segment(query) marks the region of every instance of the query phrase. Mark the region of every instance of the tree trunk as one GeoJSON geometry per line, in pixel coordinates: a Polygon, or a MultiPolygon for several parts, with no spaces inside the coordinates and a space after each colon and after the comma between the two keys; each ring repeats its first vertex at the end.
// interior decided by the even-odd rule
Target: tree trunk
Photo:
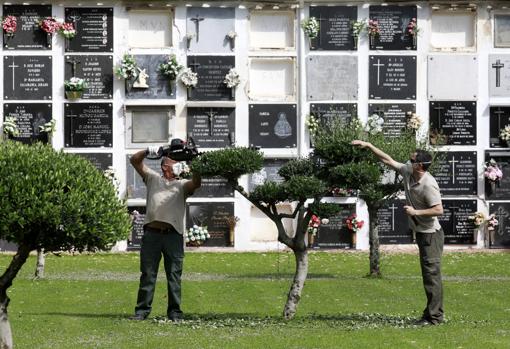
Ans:
{"type": "Polygon", "coordinates": [[[27,259],[31,250],[30,246],[24,244],[20,244],[17,252],[6,270],[2,276],[0,276],[0,349],[11,349],[13,346],[11,329],[7,313],[7,308],[10,300],[7,294],[7,290],[12,284],[12,282],[27,259]]]}
{"type": "Polygon", "coordinates": [[[377,218],[377,208],[368,206],[369,218],[370,223],[369,236],[370,256],[369,254],[370,263],[370,267],[369,276],[381,276],[380,267],[380,250],[378,230],[378,226],[379,226],[377,218]]]}
{"type": "Polygon", "coordinates": [[[308,255],[306,249],[302,250],[295,249],[293,250],[296,262],[296,269],[293,282],[289,291],[287,301],[284,308],[283,315],[286,320],[292,319],[295,315],[298,303],[300,300],[305,281],[307,277],[308,269],[308,255]]]}
{"type": "Polygon", "coordinates": [[[45,254],[43,249],[38,249],[37,252],[37,260],[36,264],[35,277],[36,279],[40,279],[44,278],[45,257],[45,254]]]}

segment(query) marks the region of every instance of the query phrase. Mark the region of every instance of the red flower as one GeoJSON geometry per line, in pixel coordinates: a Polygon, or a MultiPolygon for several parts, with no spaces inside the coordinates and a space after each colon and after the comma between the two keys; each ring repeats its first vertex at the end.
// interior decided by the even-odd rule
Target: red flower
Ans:
{"type": "Polygon", "coordinates": [[[40,28],[45,32],[49,34],[53,34],[59,30],[61,26],[61,25],[55,18],[51,17],[46,17],[46,18],[40,21],[39,24],[40,28]]]}
{"type": "Polygon", "coordinates": [[[8,34],[14,34],[17,28],[17,19],[15,16],[9,15],[8,14],[2,21],[2,26],[4,31],[8,34]]]}

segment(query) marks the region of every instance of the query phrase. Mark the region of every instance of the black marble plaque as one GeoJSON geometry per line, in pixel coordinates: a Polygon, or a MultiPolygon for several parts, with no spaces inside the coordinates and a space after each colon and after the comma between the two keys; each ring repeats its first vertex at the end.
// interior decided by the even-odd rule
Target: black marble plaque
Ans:
{"type": "Polygon", "coordinates": [[[416,108],[416,104],[412,103],[405,104],[401,103],[399,104],[369,104],[369,115],[377,114],[384,119],[383,130],[384,137],[393,138],[399,137],[406,128],[407,122],[407,112],[415,112],[416,108]]]}
{"type": "Polygon", "coordinates": [[[439,157],[441,160],[437,170],[438,171],[433,174],[439,186],[442,195],[476,195],[477,193],[478,174],[477,163],[477,152],[449,151],[451,152],[440,152],[439,157]]]}
{"type": "Polygon", "coordinates": [[[319,23],[320,27],[318,38],[312,39],[312,50],[353,50],[357,48],[352,34],[351,23],[357,20],[357,6],[310,6],[310,17],[315,17],[319,23]]]}
{"type": "Polygon", "coordinates": [[[87,86],[82,95],[82,99],[113,99],[113,56],[109,55],[89,55],[75,56],[67,55],[65,58],[66,63],[65,68],[65,79],[68,80],[73,76],[85,79],[87,86]]]}
{"type": "Polygon", "coordinates": [[[127,251],[133,251],[140,250],[143,236],[144,234],[143,226],[146,213],[146,206],[129,206],[128,211],[131,217],[132,221],[132,229],[127,241],[127,251]]]}
{"type": "Polygon", "coordinates": [[[510,107],[506,106],[490,106],[490,147],[495,148],[508,148],[510,145],[510,141],[505,141],[500,138],[500,131],[507,126],[510,125],[510,107]]]}
{"type": "Polygon", "coordinates": [[[107,169],[113,165],[112,154],[113,153],[76,153],[76,154],[85,158],[89,160],[98,170],[103,171],[107,170],[107,169]]]}
{"type": "Polygon", "coordinates": [[[445,244],[475,244],[474,233],[475,226],[471,220],[469,220],[469,216],[473,215],[477,210],[477,204],[476,200],[443,200],[442,202],[444,211],[443,215],[439,217],[439,221],[443,229],[445,236],[445,244]]]}
{"type": "Polygon", "coordinates": [[[380,34],[370,38],[370,50],[416,50],[417,46],[416,38],[408,33],[407,27],[412,18],[417,18],[417,6],[403,6],[391,5],[389,6],[370,6],[369,11],[369,18],[378,22],[380,34]]]}
{"type": "Polygon", "coordinates": [[[201,148],[222,148],[230,146],[235,142],[235,108],[201,108],[187,107],[187,132],[189,137],[192,137],[197,146],[201,148]]]}
{"type": "Polygon", "coordinates": [[[343,122],[348,123],[353,119],[351,118],[357,116],[357,103],[311,103],[310,106],[310,113],[319,119],[320,124],[324,126],[330,125],[336,122],[343,122]]]}
{"type": "Polygon", "coordinates": [[[503,173],[502,179],[495,184],[496,185],[491,185],[490,181],[485,180],[485,198],[491,200],[510,200],[510,152],[506,151],[485,151],[485,161],[486,163],[490,161],[490,159],[494,159],[503,173]]]}
{"type": "Polygon", "coordinates": [[[6,117],[15,117],[19,132],[19,135],[15,137],[10,136],[9,138],[26,144],[30,144],[34,142],[39,141],[44,143],[48,143],[48,133],[40,131],[40,126],[43,126],[52,119],[52,105],[47,103],[6,103],[3,108],[4,122],[6,117]]]}
{"type": "Polygon", "coordinates": [[[195,88],[188,89],[188,99],[195,101],[232,100],[232,91],[224,82],[225,77],[231,68],[235,67],[235,56],[187,56],[187,66],[189,67],[198,74],[198,82],[195,88]]]}
{"type": "Polygon", "coordinates": [[[416,56],[369,56],[369,99],[386,99],[407,100],[416,99],[416,56]]]}
{"type": "Polygon", "coordinates": [[[4,56],[4,60],[3,73],[4,73],[3,82],[4,99],[9,100],[52,100],[52,56],[4,56]]]}
{"type": "Polygon", "coordinates": [[[51,36],[50,36],[40,28],[38,23],[42,18],[51,17],[52,15],[52,10],[51,5],[3,5],[3,18],[10,15],[17,17],[17,28],[15,34],[9,36],[4,31],[3,40],[3,45],[5,50],[44,50],[51,49],[51,36]]]}
{"type": "Polygon", "coordinates": [[[217,198],[218,197],[234,197],[234,191],[233,187],[229,184],[225,178],[219,177],[202,177],[201,187],[194,192],[193,196],[196,197],[217,198]]]}
{"type": "Polygon", "coordinates": [[[272,159],[264,159],[263,166],[261,170],[253,173],[249,175],[248,190],[252,191],[256,186],[261,185],[268,181],[280,183],[285,180],[278,174],[279,169],[286,163],[290,160],[286,159],[280,159],[274,158],[272,159]]]}
{"type": "Polygon", "coordinates": [[[64,139],[65,147],[112,147],[113,138],[112,135],[112,103],[66,103],[64,109],[64,139]]]}
{"type": "Polygon", "coordinates": [[[187,203],[186,229],[188,229],[194,225],[202,226],[206,226],[211,237],[205,241],[202,246],[229,246],[229,227],[226,221],[228,217],[234,216],[234,202],[194,202],[192,203],[187,203]]]}
{"type": "MultiPolygon", "coordinates": [[[[146,187],[141,176],[137,173],[133,167],[130,162],[130,155],[126,155],[126,191],[128,199],[146,199],[146,187]]],[[[153,170],[157,173],[161,173],[161,160],[144,159],[144,165],[153,170]]]]}
{"type": "Polygon", "coordinates": [[[352,232],[347,227],[345,221],[351,214],[355,212],[355,205],[341,205],[341,211],[336,215],[329,218],[329,223],[320,225],[314,242],[312,246],[314,249],[349,248],[354,247],[352,241],[352,232]]]}
{"type": "Polygon", "coordinates": [[[168,61],[168,55],[134,55],[138,68],[146,74],[148,75],[147,82],[148,88],[140,88],[134,87],[130,90],[126,92],[126,99],[171,99],[176,97],[175,91],[176,91],[176,81],[169,81],[166,77],[159,73],[158,69],[159,65],[168,61]]]}
{"type": "Polygon", "coordinates": [[[510,248],[510,202],[491,202],[489,205],[489,213],[494,214],[499,223],[495,230],[489,233],[489,246],[492,248],[510,248]]]}
{"type": "Polygon", "coordinates": [[[476,145],[476,101],[435,101],[429,103],[429,116],[430,124],[429,133],[430,143],[440,145],[444,144],[449,145],[476,145]]]}
{"type": "Polygon", "coordinates": [[[249,142],[251,146],[255,146],[263,148],[295,148],[297,145],[297,113],[295,104],[249,104],[249,142]]]}
{"type": "Polygon", "coordinates": [[[65,8],[65,21],[73,23],[76,30],[76,35],[73,39],[66,40],[65,52],[113,52],[113,8],[109,7],[96,7],[92,8],[80,7],[78,8],[65,8]]]}
{"type": "Polygon", "coordinates": [[[379,225],[379,242],[382,244],[409,244],[413,243],[413,237],[409,227],[408,219],[403,207],[405,204],[405,200],[392,200],[385,202],[384,206],[377,210],[377,218],[379,225]]]}

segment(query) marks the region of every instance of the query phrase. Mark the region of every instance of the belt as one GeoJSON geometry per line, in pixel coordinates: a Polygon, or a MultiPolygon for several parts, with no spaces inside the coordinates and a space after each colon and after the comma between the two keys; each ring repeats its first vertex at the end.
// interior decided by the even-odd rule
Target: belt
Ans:
{"type": "Polygon", "coordinates": [[[174,227],[172,226],[167,227],[163,228],[159,228],[148,226],[146,226],[145,229],[146,231],[150,231],[156,233],[164,234],[171,233],[176,231],[174,227]]]}

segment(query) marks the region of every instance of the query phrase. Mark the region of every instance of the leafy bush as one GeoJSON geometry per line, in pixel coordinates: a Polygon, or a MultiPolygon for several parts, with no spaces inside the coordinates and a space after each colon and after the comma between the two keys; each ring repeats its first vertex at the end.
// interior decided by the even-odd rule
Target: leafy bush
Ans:
{"type": "Polygon", "coordinates": [[[286,201],[288,197],[286,190],[286,186],[280,183],[272,182],[273,181],[268,181],[263,184],[256,186],[250,194],[249,199],[254,202],[261,204],[277,204],[275,203],[286,201]]]}
{"type": "Polygon", "coordinates": [[[314,163],[310,160],[306,158],[301,159],[295,159],[291,160],[286,163],[278,170],[278,174],[286,180],[289,180],[291,177],[299,175],[304,176],[313,176],[315,172],[314,163]]]}

